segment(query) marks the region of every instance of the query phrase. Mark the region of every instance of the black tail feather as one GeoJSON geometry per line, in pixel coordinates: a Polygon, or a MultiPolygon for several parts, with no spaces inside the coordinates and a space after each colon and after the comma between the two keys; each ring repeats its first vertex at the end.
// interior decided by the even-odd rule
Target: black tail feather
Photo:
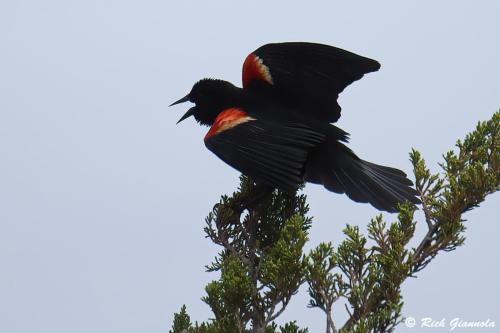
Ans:
{"type": "Polygon", "coordinates": [[[340,142],[326,142],[320,145],[311,152],[305,172],[305,181],[322,184],[329,190],[338,193],[345,193],[348,197],[357,202],[369,203],[378,209],[390,212],[398,212],[397,205],[406,201],[417,204],[421,201],[416,197],[417,193],[412,187],[413,183],[408,179],[403,171],[397,169],[376,164],[359,159],[352,151],[340,142]]]}

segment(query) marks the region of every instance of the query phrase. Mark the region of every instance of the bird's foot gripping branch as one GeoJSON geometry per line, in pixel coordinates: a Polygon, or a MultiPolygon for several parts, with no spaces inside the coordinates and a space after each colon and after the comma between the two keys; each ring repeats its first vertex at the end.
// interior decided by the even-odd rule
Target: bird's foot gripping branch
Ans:
{"type": "Polygon", "coordinates": [[[432,173],[416,150],[410,154],[425,221],[417,223],[414,219],[415,206],[408,204],[400,206],[400,213],[393,223],[386,223],[380,214],[369,223],[366,236],[362,234],[357,226],[348,225],[343,229],[346,239],[335,247],[330,243],[322,243],[308,253],[303,252],[311,225],[305,195],[289,196],[257,186],[248,178],[242,177],[239,190],[231,196],[223,196],[207,218],[205,230],[208,238],[221,247],[221,251],[207,270],[220,273],[219,279],[211,282],[205,288],[207,294],[203,299],[213,311],[214,318],[206,322],[192,324],[184,306],[174,317],[174,323],[170,333],[233,333],[237,332],[284,333],[304,333],[309,331],[292,322],[279,327],[274,320],[283,312],[302,284],[308,285],[310,298],[309,306],[323,311],[326,316],[326,332],[390,332],[401,322],[403,302],[400,289],[403,282],[423,269],[441,252],[453,250],[464,243],[464,213],[478,206],[487,195],[499,190],[500,182],[500,110],[490,120],[478,124],[475,130],[457,143],[457,150],[445,154],[441,173],[432,173]],[[343,324],[333,322],[332,305],[340,299],[346,300],[349,319],[343,324]],[[421,240],[414,239],[415,228],[426,228],[427,232],[421,240]]]}

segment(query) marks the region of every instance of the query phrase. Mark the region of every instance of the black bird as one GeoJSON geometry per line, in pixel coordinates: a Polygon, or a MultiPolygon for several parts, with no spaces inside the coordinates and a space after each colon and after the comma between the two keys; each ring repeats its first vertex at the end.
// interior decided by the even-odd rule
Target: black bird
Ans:
{"type": "Polygon", "coordinates": [[[211,126],[204,139],[206,147],[228,164],[256,181],[293,194],[304,181],[323,185],[326,189],[338,193],[346,193],[348,197],[357,202],[368,202],[378,209],[396,213],[398,204],[407,201],[418,203],[415,190],[411,188],[412,183],[401,170],[376,164],[362,160],[343,144],[348,141],[348,133],[331,124],[339,119],[341,109],[337,102],[338,95],[349,85],[367,73],[376,71],[381,67],[377,61],[328,45],[300,42],[288,42],[264,45],[248,55],[243,64],[243,89],[228,82],[216,79],[203,79],[195,84],[189,94],[171,105],[189,101],[195,103],[179,120],[179,122],[193,115],[200,124],[211,126]]]}

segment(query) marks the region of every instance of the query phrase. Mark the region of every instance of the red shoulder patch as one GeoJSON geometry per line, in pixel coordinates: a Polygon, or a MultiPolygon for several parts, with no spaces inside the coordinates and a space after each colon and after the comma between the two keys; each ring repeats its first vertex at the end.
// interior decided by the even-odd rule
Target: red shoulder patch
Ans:
{"type": "Polygon", "coordinates": [[[214,122],[207,133],[204,139],[205,140],[221,132],[232,128],[238,125],[256,119],[249,116],[240,108],[228,108],[219,113],[214,122]]]}
{"type": "Polygon", "coordinates": [[[272,85],[273,81],[269,68],[264,64],[262,59],[252,52],[245,60],[243,66],[242,76],[243,86],[244,87],[248,86],[249,82],[253,80],[262,80],[272,85]]]}

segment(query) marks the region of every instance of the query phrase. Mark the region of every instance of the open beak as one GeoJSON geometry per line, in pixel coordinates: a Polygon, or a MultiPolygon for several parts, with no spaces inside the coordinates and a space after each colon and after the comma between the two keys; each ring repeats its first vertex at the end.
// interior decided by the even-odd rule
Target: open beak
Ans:
{"type": "Polygon", "coordinates": [[[176,105],[181,103],[188,102],[189,100],[189,94],[187,95],[186,96],[171,104],[170,106],[176,105]]]}
{"type": "Polygon", "coordinates": [[[195,111],[195,107],[191,107],[178,121],[176,124],[179,124],[180,122],[193,115],[195,111]]]}
{"type": "MultiPolygon", "coordinates": [[[[195,107],[191,107],[178,121],[177,124],[189,117],[193,115],[195,111],[195,107]]],[[[170,106],[176,105],[181,103],[188,102],[190,97],[188,93],[186,96],[171,104],[170,106]]]]}

